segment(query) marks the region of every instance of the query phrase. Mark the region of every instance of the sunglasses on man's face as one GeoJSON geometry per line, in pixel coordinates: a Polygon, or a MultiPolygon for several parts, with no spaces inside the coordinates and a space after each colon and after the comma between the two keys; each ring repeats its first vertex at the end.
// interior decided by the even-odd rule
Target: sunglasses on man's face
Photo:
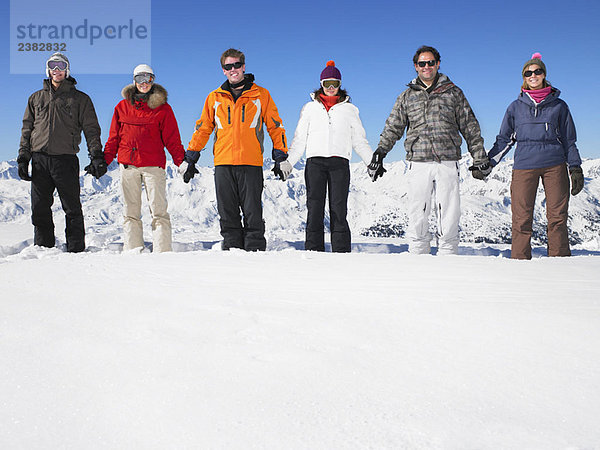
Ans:
{"type": "Polygon", "coordinates": [[[544,73],[542,69],[539,68],[532,71],[530,70],[525,71],[524,74],[525,77],[529,77],[533,75],[533,74],[538,75],[538,76],[543,74],[544,73]]]}
{"type": "Polygon", "coordinates": [[[67,68],[67,63],[63,61],[49,61],[48,64],[48,68],[51,70],[56,70],[65,71],[67,68]]]}
{"type": "Polygon", "coordinates": [[[243,65],[243,63],[238,61],[238,62],[227,64],[225,64],[222,66],[224,70],[228,71],[234,69],[232,68],[238,69],[242,67],[243,65]]]}
{"type": "Polygon", "coordinates": [[[341,85],[341,81],[336,79],[332,79],[328,80],[323,80],[322,79],[321,84],[324,89],[333,88],[339,88],[341,85]]]}
{"type": "Polygon", "coordinates": [[[426,66],[426,65],[432,67],[438,62],[434,60],[430,60],[428,61],[419,61],[418,60],[417,65],[422,68],[426,66]]]}

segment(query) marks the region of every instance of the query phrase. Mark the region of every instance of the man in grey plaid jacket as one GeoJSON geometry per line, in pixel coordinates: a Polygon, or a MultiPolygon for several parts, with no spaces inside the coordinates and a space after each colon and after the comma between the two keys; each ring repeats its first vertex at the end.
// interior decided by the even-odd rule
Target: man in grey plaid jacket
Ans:
{"type": "Polygon", "coordinates": [[[381,161],[406,131],[405,148],[408,162],[409,228],[407,233],[410,253],[430,253],[429,216],[433,207],[436,211],[437,221],[438,254],[458,254],[460,206],[458,161],[461,157],[461,133],[466,141],[469,153],[473,156],[473,165],[470,169],[475,178],[484,179],[491,171],[484,147],[479,124],[463,92],[445,75],[439,72],[440,60],[439,52],[433,47],[421,46],[412,59],[418,76],[408,84],[408,88],[399,95],[383,129],[378,147],[368,168],[369,173],[374,181],[385,172],[381,161]],[[435,203],[432,205],[432,193],[435,193],[435,203]]]}

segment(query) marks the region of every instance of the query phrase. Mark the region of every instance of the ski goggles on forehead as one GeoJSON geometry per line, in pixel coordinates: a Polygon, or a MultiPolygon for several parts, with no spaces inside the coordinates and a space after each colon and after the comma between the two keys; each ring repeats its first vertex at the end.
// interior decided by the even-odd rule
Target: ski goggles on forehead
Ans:
{"type": "Polygon", "coordinates": [[[426,65],[431,67],[436,66],[434,65],[438,62],[435,60],[431,60],[427,61],[419,61],[418,60],[417,65],[422,68],[426,66],[426,65]]]}
{"type": "Polygon", "coordinates": [[[336,79],[329,79],[327,80],[321,80],[321,85],[324,89],[333,88],[339,88],[341,85],[341,81],[336,79]]]}
{"type": "Polygon", "coordinates": [[[50,61],[46,64],[50,70],[56,70],[65,71],[67,68],[67,63],[63,61],[50,61]]]}
{"type": "Polygon", "coordinates": [[[524,74],[525,77],[529,77],[533,75],[533,74],[538,75],[538,76],[543,74],[544,73],[542,69],[539,68],[532,71],[530,70],[525,71],[524,74]]]}
{"type": "Polygon", "coordinates": [[[134,76],[134,81],[139,84],[147,83],[151,83],[155,77],[151,74],[147,73],[141,73],[134,76]]]}
{"type": "Polygon", "coordinates": [[[238,61],[238,62],[227,64],[222,65],[223,69],[224,69],[228,71],[234,69],[232,68],[238,69],[242,67],[243,65],[243,63],[238,61]]]}

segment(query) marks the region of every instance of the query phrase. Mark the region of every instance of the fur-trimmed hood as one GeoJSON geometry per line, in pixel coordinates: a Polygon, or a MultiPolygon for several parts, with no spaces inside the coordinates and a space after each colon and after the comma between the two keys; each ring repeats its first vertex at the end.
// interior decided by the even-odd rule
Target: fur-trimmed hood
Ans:
{"type": "MultiPolygon", "coordinates": [[[[168,93],[165,88],[158,84],[154,84],[150,92],[148,99],[147,104],[149,108],[154,109],[166,103],[168,98],[168,93]]],[[[124,87],[121,93],[123,98],[133,103],[132,99],[136,91],[136,87],[135,84],[131,84],[124,87]]]]}

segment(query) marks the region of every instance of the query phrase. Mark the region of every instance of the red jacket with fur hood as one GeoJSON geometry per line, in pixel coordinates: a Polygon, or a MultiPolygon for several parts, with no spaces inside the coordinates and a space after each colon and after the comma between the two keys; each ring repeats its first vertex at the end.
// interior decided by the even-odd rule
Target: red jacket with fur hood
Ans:
{"type": "Polygon", "coordinates": [[[165,168],[166,160],[164,149],[166,147],[178,167],[183,160],[185,151],[182,145],[178,126],[172,109],[167,102],[167,90],[155,83],[147,101],[134,101],[133,97],[136,91],[135,85],[131,84],[122,89],[123,100],[115,107],[108,140],[105,145],[105,159],[108,165],[118,155],[118,163],[140,167],[155,166],[165,168]]]}

